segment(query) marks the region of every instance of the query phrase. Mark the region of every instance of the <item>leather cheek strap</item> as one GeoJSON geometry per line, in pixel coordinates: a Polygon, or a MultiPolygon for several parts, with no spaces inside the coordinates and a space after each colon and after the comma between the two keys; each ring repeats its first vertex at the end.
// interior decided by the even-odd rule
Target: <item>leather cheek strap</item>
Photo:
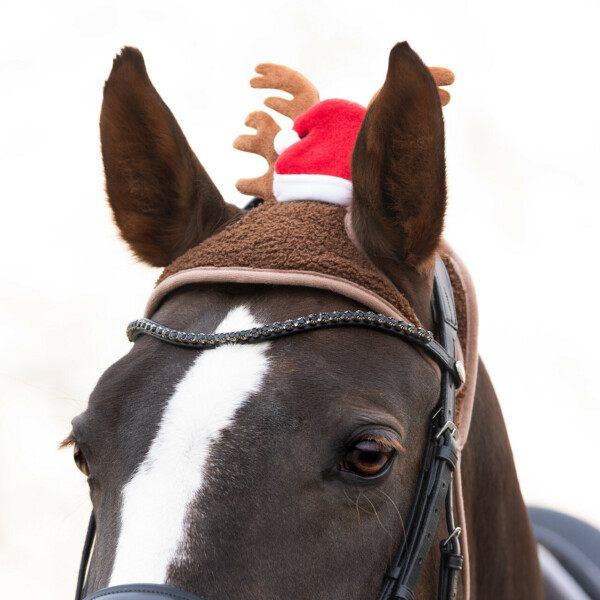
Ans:
{"type": "Polygon", "coordinates": [[[167,585],[155,584],[127,584],[102,589],[87,597],[86,600],[95,600],[105,598],[112,600],[203,600],[202,598],[188,592],[167,585]]]}
{"type": "MultiPolygon", "coordinates": [[[[455,437],[457,430],[455,423],[455,373],[453,367],[442,370],[442,377],[439,402],[432,418],[425,455],[405,533],[404,540],[385,576],[378,600],[415,600],[415,588],[438,528],[438,523],[445,503],[448,537],[441,544],[438,596],[439,600],[451,600],[456,598],[458,575],[463,563],[459,541],[460,528],[455,527],[452,500],[452,475],[458,460],[458,450],[455,437]]],[[[457,345],[457,322],[451,283],[443,262],[437,258],[432,307],[440,341],[439,347],[448,357],[448,366],[454,365],[457,345]]]]}

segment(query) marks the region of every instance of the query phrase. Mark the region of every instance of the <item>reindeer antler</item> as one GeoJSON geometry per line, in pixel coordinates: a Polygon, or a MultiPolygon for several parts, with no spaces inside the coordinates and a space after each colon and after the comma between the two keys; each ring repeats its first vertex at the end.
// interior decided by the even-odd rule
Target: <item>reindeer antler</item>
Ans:
{"type": "Polygon", "coordinates": [[[269,97],[263,102],[266,106],[293,120],[320,100],[318,91],[309,80],[300,73],[288,67],[269,63],[264,63],[257,66],[255,70],[260,76],[252,79],[249,84],[254,88],[275,89],[287,92],[293,96],[292,100],[275,97],[269,97]]]}
{"type": "Polygon", "coordinates": [[[241,135],[234,140],[233,147],[236,149],[256,154],[265,158],[268,164],[268,169],[261,177],[239,179],[236,183],[236,187],[240,193],[253,196],[259,197],[265,200],[274,199],[273,192],[273,171],[275,162],[278,156],[273,145],[273,141],[280,128],[273,118],[264,111],[256,111],[249,114],[244,124],[257,130],[257,134],[241,135]]]}
{"type": "Polygon", "coordinates": [[[455,80],[454,73],[448,69],[440,67],[429,67],[430,72],[438,88],[438,92],[440,97],[441,105],[445,106],[449,103],[451,96],[447,90],[441,88],[440,86],[447,86],[452,84],[455,80]]]}
{"type": "MultiPolygon", "coordinates": [[[[454,81],[454,75],[452,71],[448,69],[440,67],[429,67],[429,70],[438,88],[438,92],[442,106],[446,106],[450,102],[451,96],[447,90],[441,88],[440,86],[444,86],[451,85],[454,81]]],[[[379,93],[379,89],[374,95],[369,102],[368,106],[369,108],[379,93]]]]}
{"type": "MultiPolygon", "coordinates": [[[[260,76],[251,79],[250,84],[253,88],[274,89],[290,93],[293,97],[292,101],[277,97],[269,97],[263,102],[266,106],[293,120],[319,101],[319,93],[308,79],[298,72],[288,67],[269,63],[258,64],[255,70],[260,76]]],[[[273,118],[264,111],[257,111],[249,114],[244,124],[257,130],[257,134],[249,135],[241,135],[235,140],[233,145],[236,149],[257,154],[265,158],[269,166],[267,171],[259,178],[241,179],[236,182],[237,190],[244,194],[261,197],[265,200],[274,200],[273,189],[273,172],[274,164],[278,156],[273,145],[273,141],[280,128],[273,118]]]]}
{"type": "MultiPolygon", "coordinates": [[[[251,87],[262,89],[275,89],[289,93],[293,96],[292,100],[276,97],[269,97],[263,102],[266,106],[287,117],[293,121],[301,114],[319,102],[319,93],[310,81],[300,73],[288,67],[269,63],[261,63],[254,70],[260,75],[249,80],[251,87]]],[[[268,163],[268,170],[261,177],[240,179],[236,183],[236,187],[242,194],[259,197],[265,200],[274,200],[273,189],[273,171],[278,155],[273,146],[274,139],[281,128],[270,115],[263,111],[256,111],[249,114],[244,124],[257,130],[256,134],[238,136],[233,144],[234,148],[262,156],[268,163]]],[[[438,67],[430,67],[430,71],[437,86],[442,106],[447,105],[450,100],[450,93],[439,86],[451,85],[454,81],[454,74],[449,69],[438,67]]]]}

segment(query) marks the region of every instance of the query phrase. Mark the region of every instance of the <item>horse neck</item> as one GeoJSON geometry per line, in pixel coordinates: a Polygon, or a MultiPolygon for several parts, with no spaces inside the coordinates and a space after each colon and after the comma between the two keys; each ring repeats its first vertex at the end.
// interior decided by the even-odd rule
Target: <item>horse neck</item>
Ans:
{"type": "Polygon", "coordinates": [[[480,359],[473,413],[469,437],[462,456],[462,474],[468,535],[471,593],[471,600],[484,598],[543,599],[543,592],[537,556],[537,549],[527,511],[521,493],[508,436],[499,404],[485,367],[480,359]]]}

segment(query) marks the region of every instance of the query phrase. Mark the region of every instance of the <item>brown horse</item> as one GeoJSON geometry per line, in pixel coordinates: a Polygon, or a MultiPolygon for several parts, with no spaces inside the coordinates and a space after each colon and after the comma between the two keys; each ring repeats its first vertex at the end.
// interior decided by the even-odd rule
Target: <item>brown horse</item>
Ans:
{"type": "MultiPolygon", "coordinates": [[[[431,419],[440,393],[441,370],[418,346],[364,327],[332,328],[255,344],[226,343],[208,352],[174,346],[148,336],[139,336],[129,353],[106,371],[91,396],[87,410],[72,421],[76,464],[87,475],[97,526],[96,542],[89,569],[87,592],[132,583],[167,584],[180,590],[169,597],[186,598],[185,592],[208,599],[376,599],[391,561],[404,541],[404,530],[417,487],[431,419]]],[[[150,82],[141,53],[129,47],[116,58],[104,91],[101,132],[108,196],[120,233],[138,257],[154,266],[169,266],[191,249],[211,243],[213,272],[239,229],[254,221],[268,237],[281,225],[266,218],[287,212],[313,221],[308,231],[294,239],[284,270],[298,270],[293,261],[317,240],[330,238],[318,228],[350,213],[354,252],[407,302],[400,310],[429,331],[438,328],[431,301],[446,204],[444,129],[439,95],[429,71],[406,43],[392,49],[386,82],[364,117],[352,158],[352,210],[313,202],[274,203],[244,211],[224,201],[189,146],[178,124],[150,82]]],[[[543,596],[535,543],[519,487],[501,411],[486,370],[480,361],[471,385],[474,396],[469,435],[459,462],[462,514],[464,567],[458,585],[458,599],[535,599],[543,596]]],[[[367,310],[372,307],[332,285],[329,289],[270,279],[257,283],[239,276],[253,267],[254,240],[249,242],[235,280],[184,281],[154,300],[151,318],[176,330],[198,332],[239,331],[320,311],[367,310]]],[[[439,552],[430,551],[413,597],[437,599],[439,552]]],[[[443,513],[433,543],[434,550],[447,535],[443,513]]],[[[179,262],[180,274],[190,266],[179,262]]]]}

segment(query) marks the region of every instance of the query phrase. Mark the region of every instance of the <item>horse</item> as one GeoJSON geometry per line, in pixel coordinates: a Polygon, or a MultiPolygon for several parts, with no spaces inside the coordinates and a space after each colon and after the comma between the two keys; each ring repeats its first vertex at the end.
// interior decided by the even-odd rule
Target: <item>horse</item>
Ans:
{"type": "MultiPolygon", "coordinates": [[[[174,116],[153,87],[140,51],[125,47],[116,58],[104,89],[100,126],[107,194],[117,227],[134,254],[148,264],[167,268],[150,300],[145,318],[130,324],[131,350],[102,375],[83,413],[74,418],[66,445],[73,445],[76,466],[86,475],[94,511],[80,573],[79,597],[244,599],[309,598],[313,600],[394,598],[533,599],[544,597],[535,541],[520,489],[501,410],[486,368],[459,329],[457,338],[448,324],[456,303],[459,322],[473,312],[473,298],[461,264],[442,237],[446,200],[444,129],[440,93],[431,72],[406,42],[392,48],[385,82],[362,117],[351,145],[351,197],[347,206],[311,200],[253,202],[245,210],[225,201],[191,149],[174,116]],[[428,478],[433,469],[428,452],[437,447],[445,494],[428,478]],[[456,388],[463,404],[447,421],[437,404],[449,389],[446,403],[452,404],[456,388]],[[414,498],[434,494],[443,500],[427,512],[414,498]],[[409,569],[395,559],[402,554],[413,562],[409,569]],[[226,263],[235,245],[237,262],[226,263]],[[398,583],[408,569],[410,582],[398,583]]],[[[294,115],[307,109],[300,93],[286,105],[294,115]]],[[[248,124],[273,125],[255,114],[248,124]]],[[[254,87],[276,87],[271,80],[254,87]]]]}

